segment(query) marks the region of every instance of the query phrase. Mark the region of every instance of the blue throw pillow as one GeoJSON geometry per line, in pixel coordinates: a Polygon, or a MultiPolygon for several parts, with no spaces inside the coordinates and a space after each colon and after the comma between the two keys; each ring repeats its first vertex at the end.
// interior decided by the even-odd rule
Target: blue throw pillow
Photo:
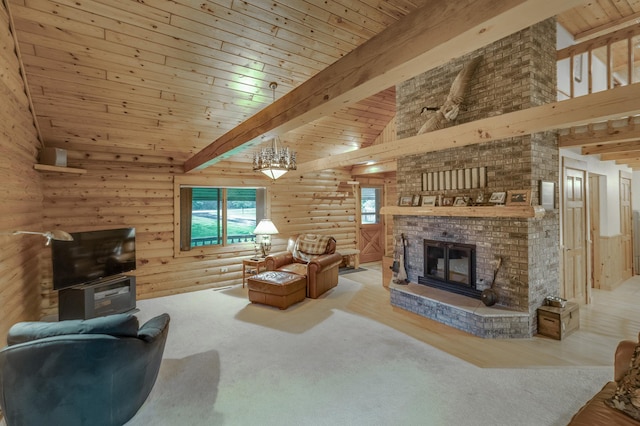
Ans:
{"type": "Polygon", "coordinates": [[[137,317],[130,314],[117,314],[85,320],[68,320],[57,322],[21,322],[12,326],[7,337],[8,346],[53,336],[79,334],[104,334],[121,337],[136,337],[138,333],[138,329],[139,325],[137,317]]]}

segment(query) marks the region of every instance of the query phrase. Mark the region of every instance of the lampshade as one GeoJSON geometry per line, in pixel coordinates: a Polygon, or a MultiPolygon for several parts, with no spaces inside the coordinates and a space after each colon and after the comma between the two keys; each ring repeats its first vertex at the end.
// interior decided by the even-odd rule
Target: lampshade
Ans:
{"type": "MultiPolygon", "coordinates": [[[[262,172],[267,176],[274,180],[280,177],[290,170],[296,170],[296,153],[286,148],[279,147],[279,139],[277,136],[272,139],[272,146],[267,148],[263,148],[258,152],[254,154],[253,163],[253,170],[262,172]]],[[[273,99],[275,102],[275,90],[277,83],[273,82],[269,84],[273,91],[273,99]]]]}
{"type": "Polygon", "coordinates": [[[272,141],[272,147],[264,148],[258,153],[254,154],[253,166],[253,170],[262,172],[269,177],[274,180],[280,177],[290,170],[296,170],[296,154],[287,148],[282,148],[278,147],[279,138],[275,137],[272,141]]]}
{"type": "Polygon", "coordinates": [[[253,233],[256,235],[274,235],[279,233],[279,232],[273,223],[270,219],[262,219],[255,228],[253,233]]]}
{"type": "Polygon", "coordinates": [[[278,168],[272,167],[274,166],[269,166],[268,168],[264,168],[259,170],[260,171],[270,178],[274,180],[280,177],[286,173],[287,171],[286,169],[278,168]]]}

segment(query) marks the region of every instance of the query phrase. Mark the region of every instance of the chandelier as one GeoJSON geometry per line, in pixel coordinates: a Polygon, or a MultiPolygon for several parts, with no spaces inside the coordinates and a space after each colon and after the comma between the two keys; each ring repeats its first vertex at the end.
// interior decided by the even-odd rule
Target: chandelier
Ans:
{"type": "MultiPolygon", "coordinates": [[[[267,148],[263,148],[258,152],[254,154],[253,163],[253,170],[262,172],[269,177],[274,180],[280,177],[290,170],[296,170],[296,153],[286,148],[279,147],[279,137],[275,136],[272,140],[272,146],[267,148]]],[[[277,83],[273,82],[269,86],[273,92],[273,100],[275,103],[275,90],[277,87],[277,83]]]]}

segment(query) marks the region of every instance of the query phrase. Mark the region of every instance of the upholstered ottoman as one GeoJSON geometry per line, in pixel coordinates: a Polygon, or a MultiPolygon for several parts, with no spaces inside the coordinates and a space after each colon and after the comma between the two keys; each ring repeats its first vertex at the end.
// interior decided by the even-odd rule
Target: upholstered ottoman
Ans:
{"type": "Polygon", "coordinates": [[[259,303],[277,307],[282,310],[287,308],[293,304],[304,300],[306,296],[306,277],[296,274],[280,271],[267,271],[252,276],[247,280],[248,286],[248,294],[249,300],[253,303],[259,303]]]}

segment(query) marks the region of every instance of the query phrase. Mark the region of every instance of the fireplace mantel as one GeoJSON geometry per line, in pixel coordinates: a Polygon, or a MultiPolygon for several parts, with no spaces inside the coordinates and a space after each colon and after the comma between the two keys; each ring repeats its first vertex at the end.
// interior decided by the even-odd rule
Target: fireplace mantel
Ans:
{"type": "Polygon", "coordinates": [[[431,216],[454,217],[494,217],[517,218],[530,218],[541,219],[545,213],[545,209],[541,206],[501,206],[483,206],[461,207],[414,207],[386,206],[381,208],[380,214],[386,215],[409,216],[431,216]]]}

